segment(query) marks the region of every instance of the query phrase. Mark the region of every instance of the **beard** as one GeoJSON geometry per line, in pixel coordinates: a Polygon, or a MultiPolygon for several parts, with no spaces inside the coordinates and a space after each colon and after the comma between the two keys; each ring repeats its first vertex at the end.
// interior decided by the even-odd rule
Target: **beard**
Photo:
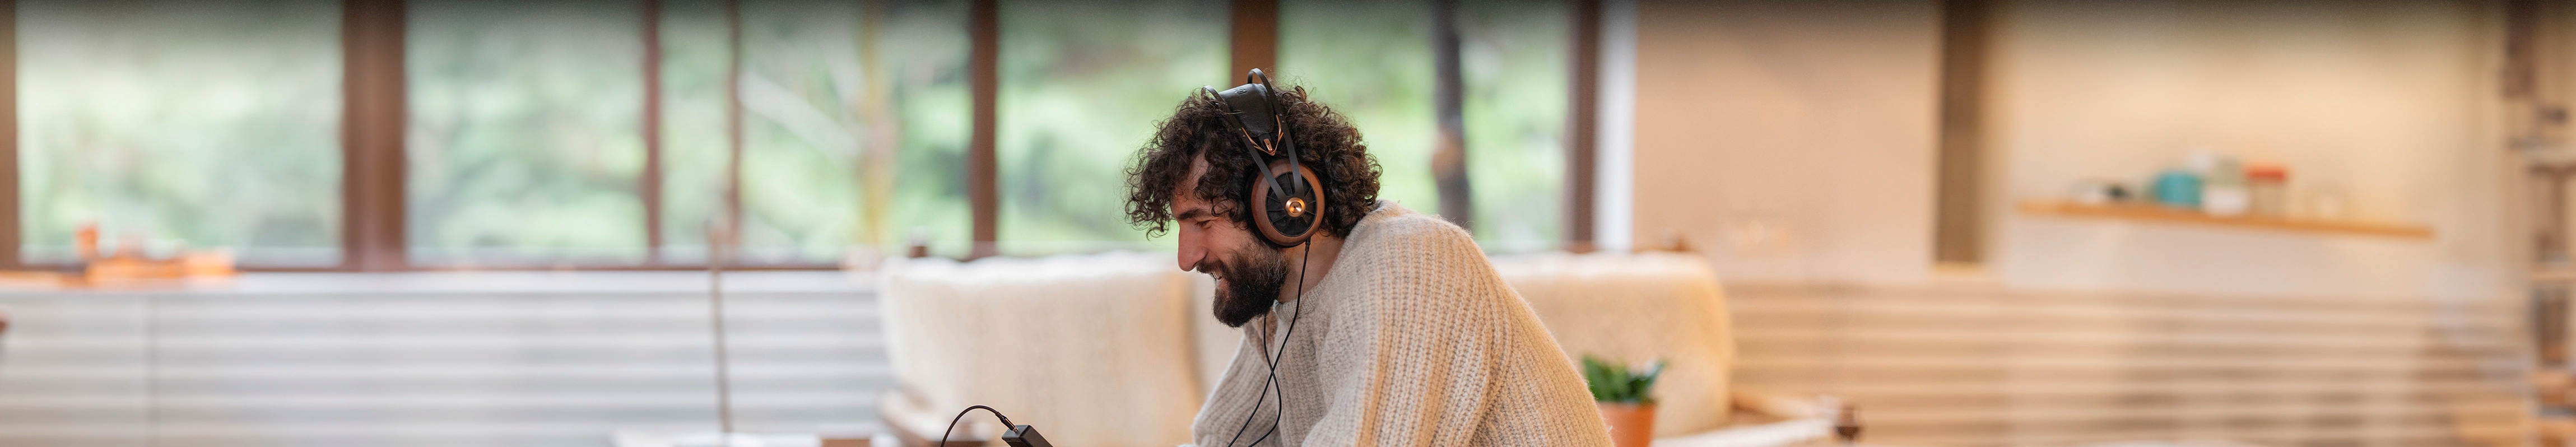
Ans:
{"type": "Polygon", "coordinates": [[[1237,256],[1220,262],[1213,258],[1197,266],[1197,270],[1222,278],[1213,303],[1215,318],[1226,326],[1239,328],[1254,318],[1270,313],[1289,273],[1285,255],[1255,242],[1234,250],[1237,256]]]}

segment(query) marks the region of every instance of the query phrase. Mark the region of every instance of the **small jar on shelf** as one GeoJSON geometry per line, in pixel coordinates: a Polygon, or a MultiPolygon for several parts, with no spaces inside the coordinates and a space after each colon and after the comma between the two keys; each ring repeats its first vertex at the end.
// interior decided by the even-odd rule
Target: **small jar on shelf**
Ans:
{"type": "Polygon", "coordinates": [[[2256,163],[2248,166],[2245,171],[2246,185],[2250,197],[2251,213],[2258,216],[2273,217],[2286,217],[2289,213],[2289,202],[2286,167],[2272,163],[2256,163]]]}

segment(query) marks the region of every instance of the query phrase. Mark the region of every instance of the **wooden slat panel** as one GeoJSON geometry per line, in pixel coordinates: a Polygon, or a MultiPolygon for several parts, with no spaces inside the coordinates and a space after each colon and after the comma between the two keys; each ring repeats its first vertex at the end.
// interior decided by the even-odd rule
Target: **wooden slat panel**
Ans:
{"type": "Polygon", "coordinates": [[[2260,445],[2442,446],[2470,444],[2463,433],[2513,428],[2525,412],[2520,396],[2518,309],[2510,303],[2370,298],[2169,296],[2010,292],[1972,288],[1878,290],[1865,288],[1750,286],[1729,289],[1739,348],[1736,381],[1748,390],[1793,394],[1832,394],[1852,399],[1861,409],[1870,443],[1936,446],[2060,446],[2119,441],[2225,440],[2260,445]]]}

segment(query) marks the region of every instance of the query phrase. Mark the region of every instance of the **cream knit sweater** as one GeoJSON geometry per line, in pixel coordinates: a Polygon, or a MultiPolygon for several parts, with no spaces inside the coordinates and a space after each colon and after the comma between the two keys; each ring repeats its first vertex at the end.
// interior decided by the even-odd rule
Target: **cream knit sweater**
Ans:
{"type": "Polygon", "coordinates": [[[1607,430],[1582,379],[1533,312],[1496,273],[1466,230],[1384,201],[1347,236],[1339,257],[1315,289],[1244,326],[1245,342],[1193,424],[1193,438],[1199,447],[1271,446],[1609,446],[1607,430]],[[1277,386],[1263,399],[1270,349],[1289,336],[1277,368],[1277,386]],[[1255,444],[1270,428],[1284,397],[1285,412],[1277,432],[1255,444]],[[1287,333],[1292,315],[1296,315],[1294,333],[1287,333]]]}

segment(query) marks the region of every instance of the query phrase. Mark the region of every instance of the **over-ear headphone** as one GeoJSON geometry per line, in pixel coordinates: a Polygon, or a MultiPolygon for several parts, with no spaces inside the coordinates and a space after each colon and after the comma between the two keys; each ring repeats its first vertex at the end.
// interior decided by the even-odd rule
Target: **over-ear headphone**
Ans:
{"type": "Polygon", "coordinates": [[[1309,240],[1321,226],[1325,203],[1320,181],[1314,172],[1301,166],[1296,148],[1269,78],[1260,69],[1253,69],[1247,75],[1245,84],[1221,91],[1208,87],[1202,87],[1227,108],[1229,127],[1245,138],[1256,159],[1261,161],[1245,202],[1250,209],[1254,230],[1272,245],[1281,248],[1293,247],[1309,240]]]}
{"type": "MultiPolygon", "coordinates": [[[[1229,128],[1244,137],[1256,160],[1260,162],[1245,203],[1251,212],[1254,230],[1273,246],[1284,249],[1308,242],[1321,226],[1325,205],[1321,182],[1314,172],[1301,166],[1295,145],[1269,79],[1260,69],[1253,69],[1247,75],[1245,84],[1221,91],[1208,87],[1202,88],[1227,108],[1229,128]]],[[[1268,376],[1262,387],[1262,399],[1266,400],[1277,382],[1277,362],[1283,357],[1287,338],[1293,334],[1306,302],[1302,299],[1306,259],[1301,259],[1297,278],[1296,313],[1292,315],[1278,353],[1263,359],[1269,365],[1268,376]]],[[[1256,445],[1278,432],[1286,397],[1282,393],[1273,426],[1250,444],[1256,445]]],[[[1262,400],[1257,400],[1227,447],[1233,447],[1257,415],[1262,400]]],[[[1311,249],[1304,257],[1311,258],[1311,249]]]]}

